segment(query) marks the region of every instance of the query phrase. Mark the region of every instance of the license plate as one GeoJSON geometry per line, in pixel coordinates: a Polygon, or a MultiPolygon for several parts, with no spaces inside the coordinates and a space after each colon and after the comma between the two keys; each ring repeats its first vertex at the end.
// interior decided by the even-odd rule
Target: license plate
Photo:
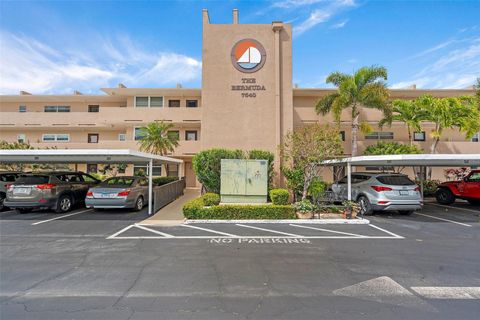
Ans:
{"type": "Polygon", "coordinates": [[[14,188],[13,193],[16,194],[30,194],[30,188],[14,188]]]}
{"type": "Polygon", "coordinates": [[[400,195],[409,195],[409,191],[399,191],[400,195]]]}
{"type": "Polygon", "coordinates": [[[103,193],[102,195],[101,193],[101,198],[114,198],[116,194],[112,193],[103,193]]]}

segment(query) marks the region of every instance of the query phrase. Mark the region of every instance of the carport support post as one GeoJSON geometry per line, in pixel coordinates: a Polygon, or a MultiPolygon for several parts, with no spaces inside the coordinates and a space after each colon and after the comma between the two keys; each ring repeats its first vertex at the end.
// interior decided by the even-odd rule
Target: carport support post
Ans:
{"type": "Polygon", "coordinates": [[[153,159],[150,159],[149,162],[148,170],[149,178],[149,188],[148,193],[149,191],[148,206],[148,215],[151,215],[153,210],[152,206],[153,200],[153,159]]]}
{"type": "Polygon", "coordinates": [[[349,162],[347,162],[347,198],[350,202],[352,200],[351,187],[351,163],[349,162]]]}

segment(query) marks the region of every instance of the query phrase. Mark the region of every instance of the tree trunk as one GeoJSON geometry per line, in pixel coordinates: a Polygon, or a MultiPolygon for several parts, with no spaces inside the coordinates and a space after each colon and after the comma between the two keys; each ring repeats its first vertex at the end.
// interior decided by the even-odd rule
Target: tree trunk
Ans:
{"type": "Polygon", "coordinates": [[[351,156],[353,157],[357,155],[358,151],[358,140],[359,120],[359,115],[356,115],[352,120],[352,140],[351,138],[352,143],[351,148],[352,148],[351,152],[351,156]]]}
{"type": "Polygon", "coordinates": [[[414,145],[413,144],[413,140],[411,130],[409,125],[407,125],[408,134],[410,146],[414,145]]]}
{"type": "MultiPolygon", "coordinates": [[[[436,149],[439,142],[440,137],[435,137],[430,149],[432,155],[436,153],[436,149]]],[[[431,179],[432,175],[432,168],[430,167],[428,167],[427,174],[427,178],[430,179],[431,179]]]]}

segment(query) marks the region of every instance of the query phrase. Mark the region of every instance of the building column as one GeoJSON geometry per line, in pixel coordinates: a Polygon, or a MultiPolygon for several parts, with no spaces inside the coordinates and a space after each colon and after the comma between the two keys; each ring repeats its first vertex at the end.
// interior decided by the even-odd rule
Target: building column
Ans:
{"type": "Polygon", "coordinates": [[[281,147],[283,139],[282,134],[282,102],[281,98],[282,94],[281,71],[281,51],[280,34],[283,29],[283,23],[275,22],[271,24],[274,32],[274,53],[275,87],[275,111],[276,137],[275,141],[276,145],[274,165],[275,169],[277,173],[276,177],[276,184],[279,186],[283,186],[284,178],[281,172],[281,168],[283,164],[281,147]]]}

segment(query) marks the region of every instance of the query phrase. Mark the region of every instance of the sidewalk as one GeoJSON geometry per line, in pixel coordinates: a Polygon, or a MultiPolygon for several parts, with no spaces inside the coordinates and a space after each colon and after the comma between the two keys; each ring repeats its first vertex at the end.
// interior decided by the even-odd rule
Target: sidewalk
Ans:
{"type": "Polygon", "coordinates": [[[183,223],[185,219],[182,212],[182,208],[185,203],[191,200],[200,196],[200,188],[186,188],[184,191],[184,195],[162,208],[156,213],[152,216],[147,219],[140,222],[140,224],[159,225],[178,225],[183,223]]]}

